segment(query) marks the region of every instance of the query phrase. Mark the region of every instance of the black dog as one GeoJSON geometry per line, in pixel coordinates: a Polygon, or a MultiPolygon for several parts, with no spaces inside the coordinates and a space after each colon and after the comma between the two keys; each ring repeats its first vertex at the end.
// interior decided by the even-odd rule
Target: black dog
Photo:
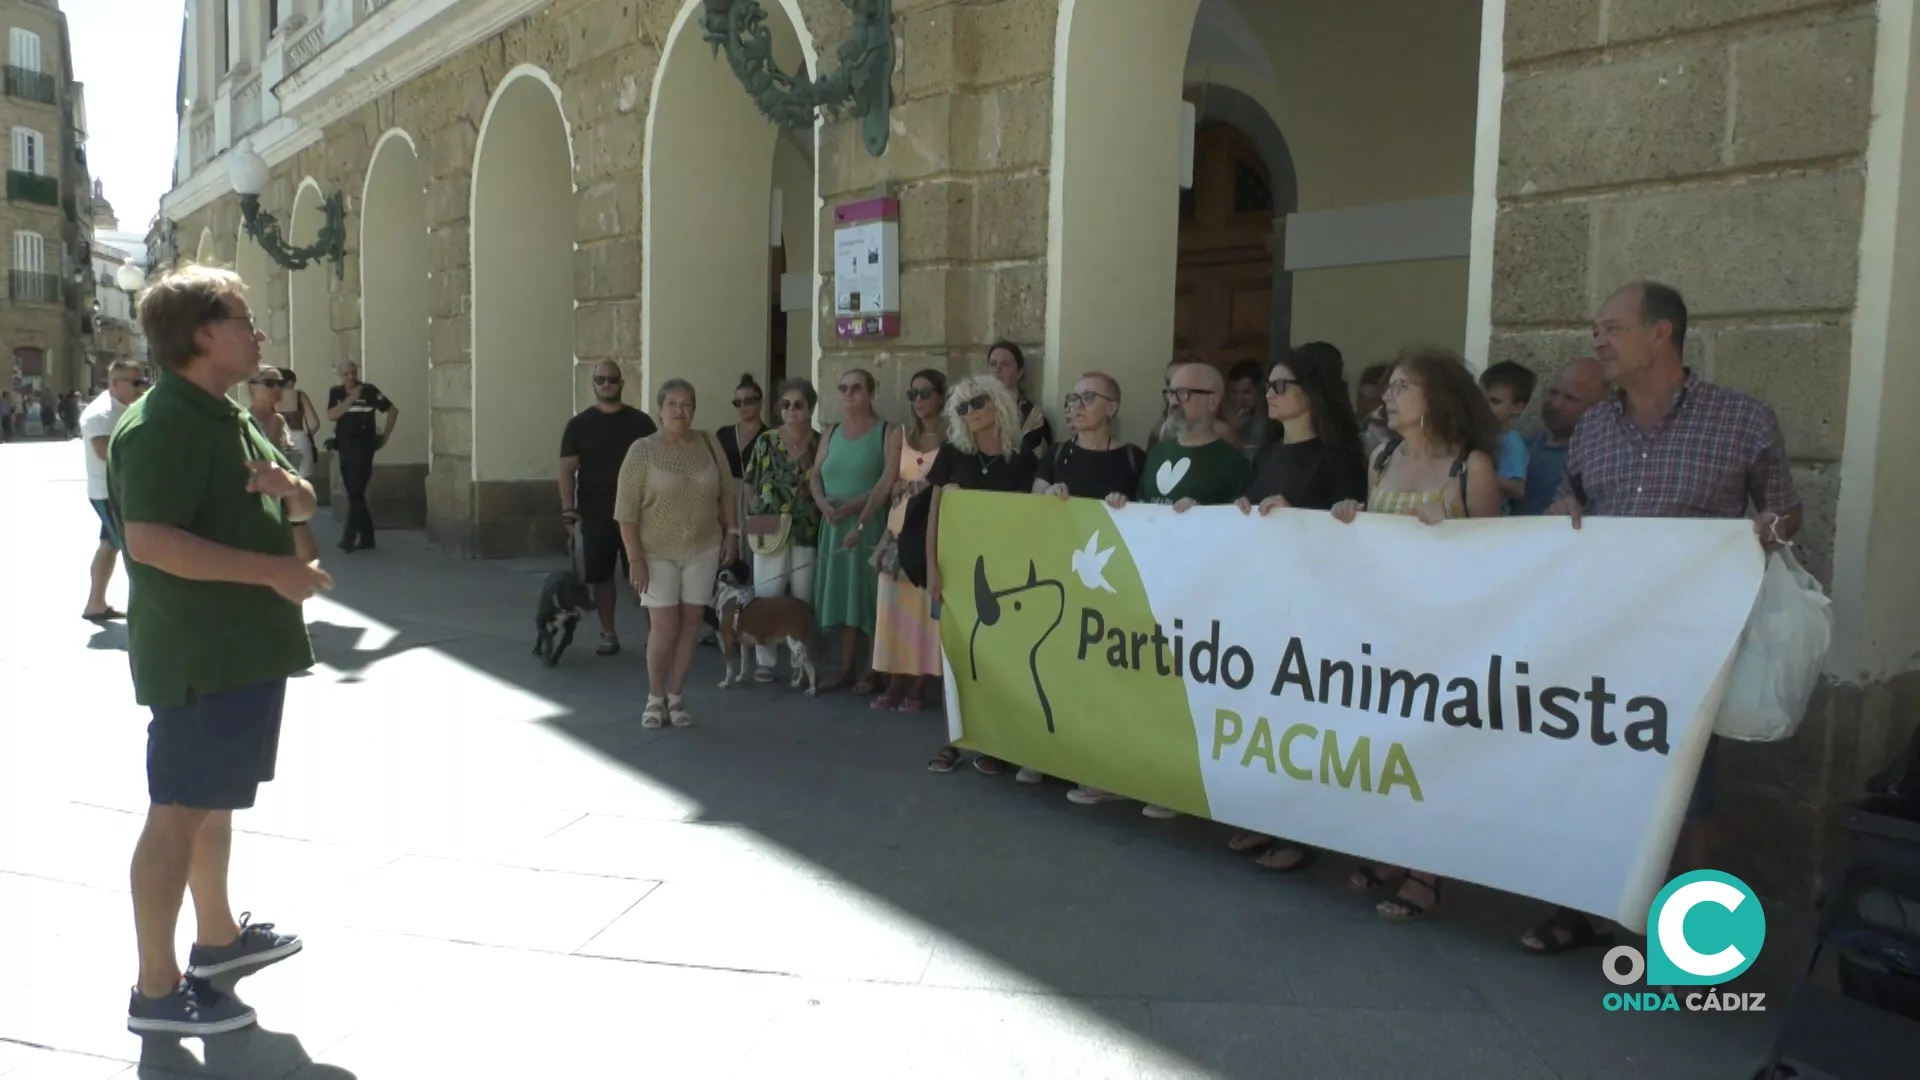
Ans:
{"type": "Polygon", "coordinates": [[[572,642],[578,624],[584,613],[595,608],[595,601],[591,591],[572,568],[549,574],[541,590],[536,618],[536,639],[533,654],[544,658],[547,667],[556,666],[563,652],[572,642]]]}

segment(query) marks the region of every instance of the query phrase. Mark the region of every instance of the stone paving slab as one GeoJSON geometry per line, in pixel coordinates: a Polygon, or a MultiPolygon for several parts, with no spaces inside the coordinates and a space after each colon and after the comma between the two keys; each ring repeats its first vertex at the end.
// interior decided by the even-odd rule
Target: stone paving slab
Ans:
{"type": "Polygon", "coordinates": [[[240,984],[262,1026],[211,1040],[141,1041],[123,1030],[133,958],[126,864],[144,812],[144,713],[131,701],[122,630],[76,620],[96,525],[80,496],[77,448],[0,446],[0,506],[31,510],[0,519],[0,565],[9,571],[0,644],[0,946],[17,977],[0,985],[0,1080],[28,1077],[674,1077],[1277,1077],[1746,1077],[1770,1034],[1769,1017],[1606,1014],[1595,953],[1544,960],[1522,955],[1513,940],[1541,906],[1466,886],[1450,890],[1444,911],[1418,926],[1385,925],[1341,883],[1350,861],[1329,853],[1303,872],[1279,878],[1224,850],[1225,829],[1199,820],[1149,821],[1131,804],[1073,807],[1059,782],[1027,787],[971,772],[932,777],[921,766],[944,736],[938,715],[879,714],[840,694],[812,700],[781,687],[719,691],[717,656],[703,650],[688,697],[702,723],[690,731],[642,730],[644,616],[622,606],[623,655],[606,660],[579,648],[551,671],[530,657],[530,607],[547,562],[463,563],[428,552],[418,534],[384,533],[379,552],[327,560],[341,587],[307,610],[322,664],[292,685],[278,777],[240,822],[234,857],[235,902],[307,938],[305,952],[240,984]]]}

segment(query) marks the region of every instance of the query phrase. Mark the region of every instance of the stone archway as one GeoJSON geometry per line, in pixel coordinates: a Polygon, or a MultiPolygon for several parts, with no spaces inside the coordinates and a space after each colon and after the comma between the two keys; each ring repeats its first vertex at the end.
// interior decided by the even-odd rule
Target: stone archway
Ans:
{"type": "MultiPolygon", "coordinates": [[[[711,427],[729,420],[728,396],[743,370],[767,379],[770,325],[761,299],[771,294],[771,193],[781,191],[784,267],[813,273],[817,298],[818,279],[811,247],[818,217],[817,157],[813,132],[794,132],[802,145],[775,154],[783,133],[760,114],[727,63],[702,40],[699,16],[704,0],[687,0],[670,30],[650,100],[643,162],[642,388],[650,407],[654,390],[668,379],[683,378],[695,385],[699,407],[695,425],[711,427]],[[803,192],[787,190],[798,177],[805,177],[803,192]],[[788,180],[776,186],[776,169],[788,180]]],[[[818,57],[795,2],[766,3],[776,60],[785,71],[817,70],[818,57]]],[[[814,376],[818,362],[817,303],[800,314],[805,336],[788,319],[786,373],[814,376]]]]}
{"type": "Polygon", "coordinates": [[[1062,0],[1057,26],[1049,197],[1048,282],[1044,400],[1057,400],[1064,378],[1061,357],[1094,357],[1128,389],[1122,416],[1127,431],[1147,431],[1160,412],[1156,395],[1139,391],[1158,386],[1172,351],[1178,239],[1182,96],[1189,42],[1201,0],[1157,0],[1123,5],[1105,0],[1062,0]]]}
{"type": "Polygon", "coordinates": [[[410,136],[396,129],[385,134],[375,149],[360,202],[360,268],[362,288],[361,354],[363,378],[379,387],[401,412],[392,441],[378,456],[369,496],[377,521],[397,527],[421,527],[425,521],[429,451],[428,264],[425,195],[418,158],[410,136]]]}
{"type": "MultiPolygon", "coordinates": [[[[301,387],[314,401],[317,409],[324,411],[326,388],[334,383],[335,347],[331,323],[329,275],[334,273],[332,264],[318,260],[302,270],[289,272],[289,354],[286,364],[298,374],[301,387]]],[[[314,243],[324,222],[323,195],[317,182],[311,176],[301,181],[290,218],[288,243],[297,247],[314,243]]]]}
{"type": "Polygon", "coordinates": [[[558,87],[544,70],[525,64],[506,75],[490,102],[480,128],[471,193],[472,292],[473,496],[472,553],[484,557],[560,547],[565,542],[554,514],[553,479],[560,433],[574,405],[574,194],[571,138],[558,87]]]}

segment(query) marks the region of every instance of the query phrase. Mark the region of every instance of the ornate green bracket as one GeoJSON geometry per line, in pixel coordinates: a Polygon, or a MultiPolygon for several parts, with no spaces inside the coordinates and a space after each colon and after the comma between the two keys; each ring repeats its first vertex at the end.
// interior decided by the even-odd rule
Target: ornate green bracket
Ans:
{"type": "Polygon", "coordinates": [[[850,38],[837,49],[838,69],[817,79],[786,74],[774,63],[772,38],[760,0],[707,0],[702,22],[703,36],[717,54],[723,49],[731,66],[761,112],[775,124],[794,130],[811,130],[819,112],[863,118],[862,139],[870,155],[883,155],[889,139],[890,82],[895,58],[891,22],[891,0],[842,0],[854,17],[850,38]]]}
{"type": "Polygon", "coordinates": [[[312,244],[302,247],[290,247],[284,238],[280,224],[271,214],[260,210],[259,195],[240,195],[245,231],[275,263],[290,271],[303,270],[316,260],[327,259],[334,263],[337,281],[344,278],[345,213],[342,193],[337,191],[325,198],[322,207],[324,220],[312,244]]]}

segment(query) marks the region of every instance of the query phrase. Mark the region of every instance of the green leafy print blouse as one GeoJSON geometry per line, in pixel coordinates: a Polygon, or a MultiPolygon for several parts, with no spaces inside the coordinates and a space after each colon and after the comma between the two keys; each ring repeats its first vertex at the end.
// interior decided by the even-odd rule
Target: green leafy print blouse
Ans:
{"type": "Polygon", "coordinates": [[[796,461],[788,455],[779,428],[772,428],[761,433],[753,444],[742,472],[751,493],[748,513],[753,514],[787,514],[791,516],[791,543],[800,547],[817,547],[821,524],[820,512],[811,495],[810,480],[818,444],[818,434],[810,438],[804,462],[796,461]]]}

